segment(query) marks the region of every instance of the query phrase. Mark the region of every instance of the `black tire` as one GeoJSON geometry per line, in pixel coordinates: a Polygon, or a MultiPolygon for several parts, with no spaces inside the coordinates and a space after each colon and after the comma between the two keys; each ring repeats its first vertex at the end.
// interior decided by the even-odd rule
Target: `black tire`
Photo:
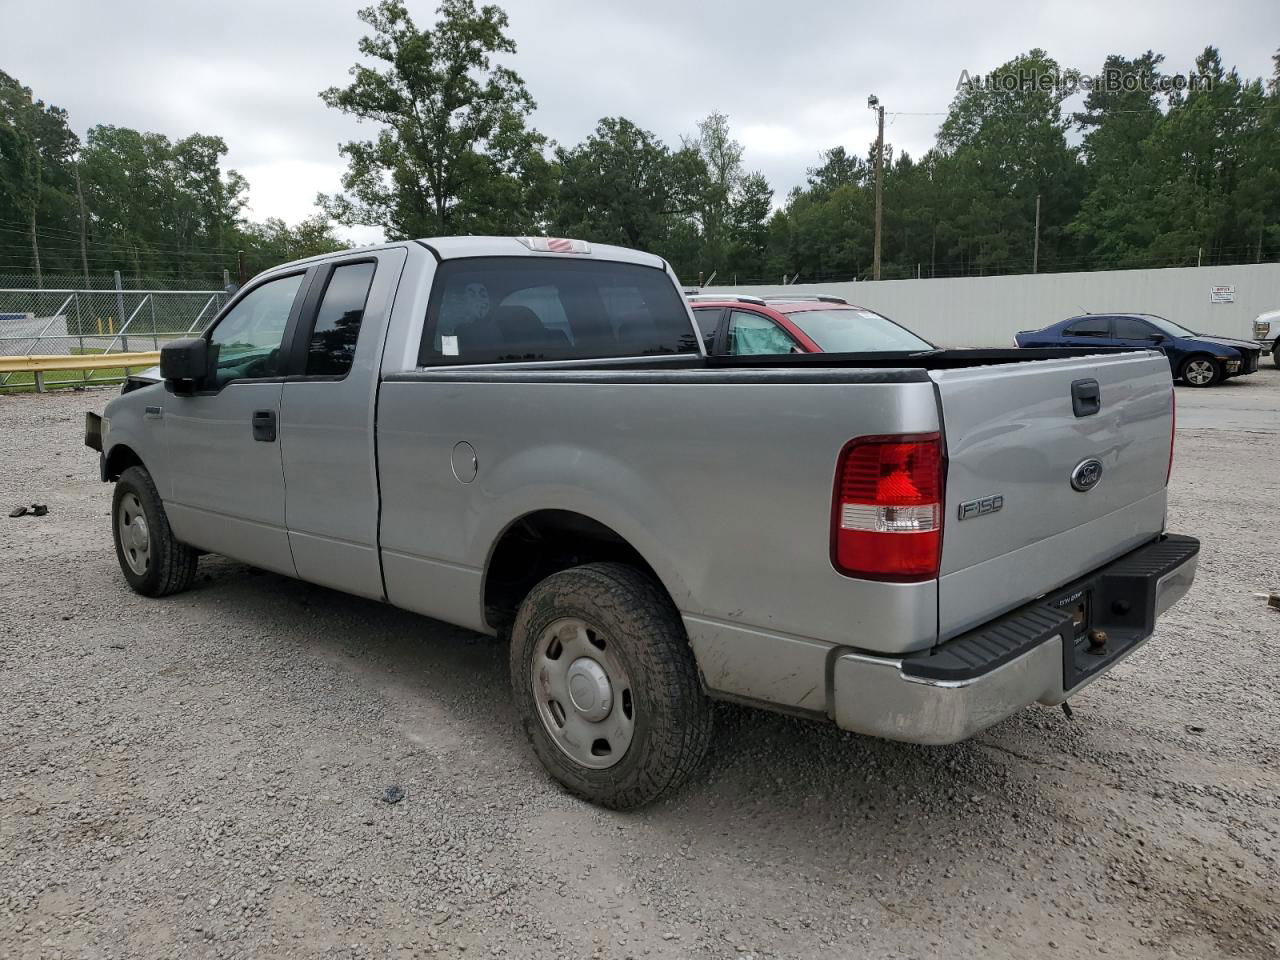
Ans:
{"type": "Polygon", "coordinates": [[[1280,368],[1280,339],[1279,337],[1273,345],[1272,352],[1273,364],[1278,368],[1280,368]]]}
{"type": "Polygon", "coordinates": [[[1183,362],[1179,375],[1183,382],[1192,387],[1202,388],[1215,386],[1224,380],[1224,370],[1220,363],[1208,355],[1201,354],[1189,357],[1183,362]],[[1209,372],[1206,380],[1203,373],[1206,364],[1209,372]]]}
{"type": "Polygon", "coordinates": [[[521,604],[512,632],[510,662],[512,685],[521,722],[535,752],[549,773],[573,795],[611,809],[629,809],[648,804],[678,789],[699,766],[709,746],[713,732],[712,708],[701,687],[696,666],[680,616],[665,591],[641,570],[619,563],[591,563],[553,574],[536,585],[521,604]],[[624,696],[634,713],[632,738],[620,758],[604,769],[593,769],[575,760],[553,737],[541,712],[540,688],[532,673],[540,638],[552,623],[580,620],[603,651],[607,642],[609,653],[624,670],[629,689],[613,697],[613,710],[623,709],[624,696]]]}
{"type": "Polygon", "coordinates": [[[198,555],[196,551],[174,537],[154,482],[145,467],[133,466],[123,472],[115,486],[112,507],[112,527],[118,562],[126,580],[134,591],[147,597],[160,597],[187,590],[195,579],[198,555]],[[139,550],[122,540],[127,536],[122,521],[122,509],[130,511],[135,503],[140,507],[145,526],[146,560],[142,570],[137,570],[139,550]]]}

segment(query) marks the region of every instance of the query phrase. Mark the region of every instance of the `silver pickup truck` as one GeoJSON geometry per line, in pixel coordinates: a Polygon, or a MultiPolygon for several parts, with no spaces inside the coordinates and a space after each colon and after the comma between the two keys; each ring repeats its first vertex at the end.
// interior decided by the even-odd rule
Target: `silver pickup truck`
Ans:
{"type": "Polygon", "coordinates": [[[115,481],[112,523],[120,569],[134,591],[159,597],[191,586],[200,554],[213,553],[509,639],[514,703],[539,759],[571,792],[615,809],[640,805],[676,788],[697,766],[712,739],[712,698],[826,718],[849,731],[932,745],[961,741],[1031,703],[1060,704],[1150,638],[1157,617],[1190,588],[1199,542],[1164,532],[1175,417],[1168,361],[1159,352],[1079,350],[901,351],[762,357],[709,357],[668,264],[636,251],[560,239],[459,237],[382,245],[283,265],[253,279],[200,337],[164,346],[159,377],[133,378],[86,427],[105,481],[115,481]]]}

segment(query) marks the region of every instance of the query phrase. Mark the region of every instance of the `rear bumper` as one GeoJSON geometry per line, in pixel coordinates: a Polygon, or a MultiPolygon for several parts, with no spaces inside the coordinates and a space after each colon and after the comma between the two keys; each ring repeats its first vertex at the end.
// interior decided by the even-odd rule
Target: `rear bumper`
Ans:
{"type": "Polygon", "coordinates": [[[835,658],[831,708],[836,724],[847,730],[906,742],[941,744],[962,741],[1032,703],[1060,704],[1131,654],[1151,637],[1156,619],[1187,593],[1194,580],[1200,543],[1191,537],[1168,536],[1126,555],[1057,592],[920,655],[891,659],[852,652],[835,658]],[[1073,616],[1082,609],[1088,631],[1105,631],[1106,643],[1094,651],[1073,616]]]}

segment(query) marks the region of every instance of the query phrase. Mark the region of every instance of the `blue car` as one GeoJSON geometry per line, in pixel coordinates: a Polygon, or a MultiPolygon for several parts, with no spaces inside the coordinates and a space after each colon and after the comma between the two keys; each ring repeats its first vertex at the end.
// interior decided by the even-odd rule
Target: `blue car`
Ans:
{"type": "Polygon", "coordinates": [[[1201,335],[1160,316],[1142,313],[1089,314],[1068,319],[1039,330],[1018,332],[1014,340],[1019,347],[1084,347],[1097,346],[1160,350],[1168,356],[1174,378],[1196,387],[1212,386],[1232,377],[1254,373],[1258,370],[1260,349],[1256,342],[1201,335]]]}

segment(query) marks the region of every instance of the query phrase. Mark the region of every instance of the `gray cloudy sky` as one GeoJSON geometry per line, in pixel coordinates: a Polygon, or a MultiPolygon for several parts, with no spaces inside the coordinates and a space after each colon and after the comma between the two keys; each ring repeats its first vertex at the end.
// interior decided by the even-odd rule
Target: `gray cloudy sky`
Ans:
{"type": "MultiPolygon", "coordinates": [[[[605,115],[624,115],[673,144],[712,108],[728,113],[735,136],[746,146],[746,166],[766,173],[779,202],[825,148],[839,143],[860,154],[874,136],[874,117],[865,105],[867,93],[877,93],[888,110],[911,114],[887,117],[886,139],[916,155],[929,147],[963,68],[978,74],[1038,45],[1064,65],[1096,72],[1107,53],[1139,54],[1149,48],[1166,55],[1166,71],[1188,71],[1206,43],[1219,46],[1225,63],[1249,77],[1271,75],[1271,55],[1280,44],[1280,5],[1273,0],[1226,3],[1182,2],[967,3],[709,0],[699,4],[669,0],[503,0],[519,50],[507,62],[523,76],[538,105],[533,123],[558,143],[575,144],[605,115]]],[[[353,13],[362,3],[337,0],[266,0],[229,4],[170,0],[0,0],[0,23],[7,38],[0,65],[47,101],[66,108],[78,133],[99,122],[137,127],[179,137],[194,131],[223,136],[230,148],[229,163],[249,180],[251,215],[295,221],[312,213],[315,193],[336,190],[343,167],[336,150],[339,141],[369,135],[369,129],[324,107],[316,95],[325,86],[344,83],[364,27],[353,13]]],[[[419,25],[434,21],[435,0],[408,0],[419,25]]],[[[361,243],[380,237],[376,229],[343,230],[361,243]]]]}

